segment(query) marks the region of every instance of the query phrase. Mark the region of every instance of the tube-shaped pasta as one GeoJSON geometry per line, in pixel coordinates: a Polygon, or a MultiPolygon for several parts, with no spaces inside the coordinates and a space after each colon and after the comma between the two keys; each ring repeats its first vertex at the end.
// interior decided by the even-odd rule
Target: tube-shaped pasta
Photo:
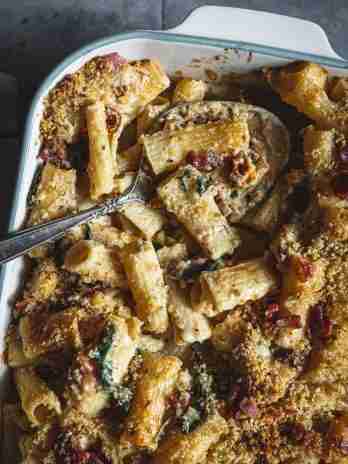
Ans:
{"type": "Polygon", "coordinates": [[[25,357],[32,359],[49,352],[64,348],[66,349],[79,347],[81,343],[78,324],[79,316],[78,308],[73,308],[51,314],[39,312],[24,316],[20,321],[19,326],[19,333],[21,337],[25,357]]]}
{"type": "Polygon", "coordinates": [[[115,336],[109,351],[109,356],[106,356],[105,361],[110,363],[112,371],[111,375],[113,384],[119,384],[127,373],[129,364],[135,354],[140,341],[141,329],[142,324],[140,320],[132,317],[125,319],[118,317],[112,317],[111,322],[114,328],[115,336]]]}
{"type": "Polygon", "coordinates": [[[325,284],[325,274],[327,263],[323,258],[314,262],[307,258],[299,255],[291,255],[287,261],[286,271],[283,276],[280,298],[281,308],[288,314],[299,317],[301,323],[299,328],[295,329],[288,327],[281,328],[277,338],[277,344],[285,348],[294,348],[305,335],[305,326],[309,310],[321,299],[321,290],[325,284]]]}
{"type": "Polygon", "coordinates": [[[241,311],[237,309],[229,313],[225,319],[221,322],[215,325],[212,333],[211,342],[214,348],[218,351],[227,352],[231,352],[236,346],[240,344],[244,331],[245,333],[246,323],[242,317],[241,311]]]}
{"type": "Polygon", "coordinates": [[[89,144],[89,154],[88,173],[90,181],[90,192],[91,198],[96,200],[105,194],[110,193],[113,189],[113,179],[115,172],[115,161],[112,156],[106,122],[105,105],[99,101],[87,106],[86,111],[86,116],[89,144]]]}
{"type": "Polygon", "coordinates": [[[158,194],[169,212],[173,213],[177,218],[197,241],[209,257],[213,259],[217,259],[227,252],[231,253],[240,243],[239,234],[237,230],[229,225],[216,204],[213,193],[209,190],[207,178],[200,173],[196,168],[188,165],[180,168],[176,171],[175,175],[164,181],[158,188],[158,194]]]}
{"type": "Polygon", "coordinates": [[[181,360],[174,356],[159,356],[148,353],[145,357],[143,367],[143,374],[137,384],[136,392],[131,411],[126,421],[125,430],[121,438],[121,443],[127,445],[131,444],[139,447],[146,448],[151,450],[156,448],[158,435],[166,408],[166,400],[173,390],[182,364],[181,360]]]}
{"type": "Polygon", "coordinates": [[[345,77],[337,77],[338,76],[335,77],[329,81],[328,93],[330,98],[335,101],[338,101],[342,99],[347,98],[348,94],[348,79],[345,77]]]}
{"type": "Polygon", "coordinates": [[[188,252],[187,247],[185,243],[177,243],[171,246],[165,246],[161,248],[157,251],[158,258],[162,269],[166,269],[172,261],[182,261],[188,258],[188,252]]]}
{"type": "Polygon", "coordinates": [[[156,338],[149,335],[142,335],[140,336],[139,345],[139,349],[145,351],[151,352],[152,353],[156,353],[163,350],[165,346],[165,343],[163,339],[156,338]]]}
{"type": "Polygon", "coordinates": [[[202,273],[199,280],[195,285],[192,295],[192,301],[194,309],[210,317],[213,317],[221,312],[232,309],[247,302],[260,299],[277,286],[277,277],[264,258],[253,259],[235,266],[228,267],[215,271],[202,273]]]}
{"type": "Polygon", "coordinates": [[[68,170],[59,168],[50,163],[46,163],[41,173],[40,179],[34,199],[34,204],[31,210],[29,218],[28,225],[33,225],[37,224],[61,217],[72,211],[76,206],[76,172],[74,169],[68,170]]]}
{"type": "Polygon", "coordinates": [[[57,415],[61,415],[61,406],[59,400],[56,395],[35,372],[34,368],[30,367],[25,367],[21,368],[15,369],[14,374],[15,381],[21,401],[22,407],[31,423],[35,426],[42,425],[50,421],[57,415]]]}
{"type": "Polygon", "coordinates": [[[168,311],[175,326],[175,340],[178,345],[185,344],[190,344],[196,342],[200,343],[211,337],[211,329],[208,321],[204,315],[194,311],[193,310],[183,290],[172,281],[169,285],[169,300],[168,311]]]}
{"type": "Polygon", "coordinates": [[[154,464],[199,464],[205,462],[209,448],[218,442],[219,438],[228,432],[228,427],[226,421],[220,415],[216,414],[207,418],[206,421],[192,432],[188,434],[179,433],[173,434],[162,443],[154,455],[154,464]]]}
{"type": "Polygon", "coordinates": [[[128,244],[137,239],[137,237],[129,232],[123,231],[115,227],[107,225],[96,223],[98,222],[93,222],[89,224],[89,228],[91,232],[92,239],[103,244],[105,246],[109,248],[117,247],[121,248],[128,244]]]}
{"type": "Polygon", "coordinates": [[[315,126],[311,125],[305,128],[303,134],[303,147],[305,168],[308,174],[313,177],[322,175],[331,170],[334,162],[335,136],[335,130],[318,130],[315,126]]]}
{"type": "Polygon", "coordinates": [[[151,242],[139,240],[125,247],[121,250],[120,254],[126,273],[129,285],[133,294],[136,304],[138,317],[145,322],[145,327],[150,331],[158,333],[166,332],[168,325],[167,302],[167,289],[164,282],[163,273],[160,267],[156,253],[151,242]]]}
{"type": "Polygon", "coordinates": [[[305,62],[296,62],[280,68],[270,69],[266,71],[266,76],[269,82],[275,91],[279,93],[283,101],[291,105],[295,106],[298,111],[303,113],[316,122],[320,128],[334,128],[347,133],[348,123],[348,113],[345,105],[330,99],[327,93],[327,86],[328,72],[318,64],[305,62]]]}
{"type": "Polygon", "coordinates": [[[72,375],[69,377],[70,381],[65,392],[65,396],[69,403],[89,416],[96,416],[108,403],[110,399],[110,392],[107,387],[112,388],[120,384],[127,372],[130,363],[140,343],[141,323],[137,318],[130,317],[126,319],[112,315],[108,317],[106,328],[101,334],[96,343],[87,354],[81,352],[75,359],[75,363],[72,368],[73,373],[78,371],[79,375],[72,375]],[[97,374],[91,361],[99,356],[99,373],[97,374]],[[107,345],[105,340],[108,340],[107,345]]]}
{"type": "Polygon", "coordinates": [[[17,328],[12,328],[8,334],[6,339],[7,343],[7,362],[10,367],[21,367],[26,366],[32,363],[32,360],[27,358],[24,353],[23,348],[22,341],[19,335],[17,328]]]}
{"type": "Polygon", "coordinates": [[[165,219],[162,213],[158,210],[139,202],[134,202],[126,205],[121,211],[122,215],[126,218],[132,223],[145,239],[151,240],[154,235],[161,230],[164,224],[165,219]]]}
{"type": "Polygon", "coordinates": [[[63,79],[49,94],[46,100],[45,111],[40,126],[42,138],[46,140],[58,139],[69,144],[75,142],[79,137],[81,129],[81,111],[88,103],[99,99],[105,101],[109,108],[112,117],[121,118],[123,128],[127,126],[146,106],[169,86],[170,82],[160,63],[156,60],[143,59],[131,62],[116,62],[111,56],[99,56],[89,61],[77,71],[63,79]]]}
{"type": "Polygon", "coordinates": [[[145,109],[147,105],[157,97],[170,85],[170,81],[158,60],[154,60],[145,59],[143,60],[135,61],[129,64],[127,69],[124,70],[124,76],[121,77],[120,85],[125,87],[124,94],[119,97],[116,107],[119,112],[122,116],[126,125],[145,109]]]}
{"type": "Polygon", "coordinates": [[[166,97],[159,96],[146,106],[142,113],[138,116],[137,121],[137,137],[139,137],[147,131],[150,127],[154,120],[164,111],[170,106],[170,102],[166,97]]]}
{"type": "Polygon", "coordinates": [[[189,78],[182,78],[176,85],[174,90],[172,102],[176,104],[180,102],[192,102],[199,101],[203,100],[207,91],[208,87],[204,81],[200,80],[196,80],[189,78]]]}
{"type": "Polygon", "coordinates": [[[211,149],[219,153],[226,152],[230,150],[242,150],[247,148],[249,144],[249,131],[246,119],[240,119],[233,121],[224,121],[184,127],[186,128],[170,131],[166,130],[158,132],[153,135],[147,135],[143,136],[144,153],[153,170],[156,175],[175,169],[185,158],[189,151],[197,151],[211,149]]]}
{"type": "Polygon", "coordinates": [[[120,175],[130,171],[136,171],[139,165],[140,160],[142,153],[142,144],[138,143],[117,154],[117,167],[116,165],[117,174],[120,175]]]}
{"type": "Polygon", "coordinates": [[[68,251],[65,257],[64,266],[68,271],[78,273],[83,281],[88,283],[98,281],[103,282],[111,286],[123,288],[125,285],[125,277],[121,265],[115,252],[105,247],[104,245],[93,240],[81,240],[72,246],[68,251]]]}

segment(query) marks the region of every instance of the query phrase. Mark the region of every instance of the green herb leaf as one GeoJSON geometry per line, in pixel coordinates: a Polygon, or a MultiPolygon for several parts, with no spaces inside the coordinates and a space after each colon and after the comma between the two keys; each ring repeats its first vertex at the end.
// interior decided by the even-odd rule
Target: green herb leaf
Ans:
{"type": "Polygon", "coordinates": [[[96,360],[99,366],[101,373],[101,380],[104,386],[109,387],[112,385],[112,365],[110,361],[106,361],[106,358],[112,346],[116,334],[116,330],[114,326],[110,325],[106,327],[106,328],[101,342],[97,349],[90,353],[90,357],[96,360]]]}
{"type": "Polygon", "coordinates": [[[92,240],[93,236],[92,235],[92,231],[90,226],[87,222],[85,225],[85,239],[88,240],[92,240]]]}
{"type": "Polygon", "coordinates": [[[199,412],[194,408],[190,406],[182,417],[181,420],[181,428],[184,433],[188,433],[190,432],[197,426],[201,419],[201,416],[199,412]]]}
{"type": "Polygon", "coordinates": [[[200,196],[201,195],[202,195],[208,188],[210,184],[210,180],[207,177],[203,176],[199,176],[196,181],[196,189],[200,196]]]}
{"type": "Polygon", "coordinates": [[[108,359],[111,351],[116,341],[115,338],[117,332],[115,326],[111,325],[106,327],[102,340],[97,349],[90,353],[90,357],[96,360],[99,367],[101,383],[104,387],[113,397],[118,406],[124,414],[128,413],[133,395],[132,390],[127,386],[116,384],[114,383],[113,374],[112,356],[108,359]]]}
{"type": "Polygon", "coordinates": [[[188,192],[189,188],[188,180],[191,176],[191,172],[189,170],[185,169],[182,175],[179,179],[181,189],[185,192],[188,192]]]}

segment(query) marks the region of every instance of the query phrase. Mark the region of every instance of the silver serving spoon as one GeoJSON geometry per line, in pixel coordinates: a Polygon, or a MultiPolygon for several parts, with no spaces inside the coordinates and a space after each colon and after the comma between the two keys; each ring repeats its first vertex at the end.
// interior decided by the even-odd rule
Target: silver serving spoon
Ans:
{"type": "Polygon", "coordinates": [[[72,228],[118,210],[126,204],[133,201],[145,202],[149,194],[149,182],[141,168],[141,162],[139,169],[132,183],[124,193],[117,197],[109,199],[99,205],[90,208],[81,212],[21,230],[21,231],[9,234],[8,237],[0,241],[0,265],[24,254],[36,247],[45,243],[56,240],[62,237],[66,231],[72,228]]]}

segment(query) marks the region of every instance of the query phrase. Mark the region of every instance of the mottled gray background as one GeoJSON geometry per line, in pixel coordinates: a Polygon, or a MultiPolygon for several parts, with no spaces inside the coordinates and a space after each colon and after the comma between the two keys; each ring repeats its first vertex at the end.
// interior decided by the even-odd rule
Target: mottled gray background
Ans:
{"type": "MultiPolygon", "coordinates": [[[[240,7],[267,11],[294,16],[315,21],[324,27],[335,50],[344,57],[348,58],[348,50],[346,46],[346,39],[348,23],[348,0],[217,0],[213,1],[197,0],[0,0],[0,71],[13,74],[18,80],[20,90],[19,107],[19,117],[23,116],[28,103],[39,82],[65,55],[92,40],[119,32],[136,28],[149,29],[164,29],[177,25],[196,7],[208,4],[240,7]]],[[[0,138],[0,155],[4,161],[3,168],[0,172],[0,231],[3,230],[17,168],[18,150],[13,150],[17,142],[6,135],[6,140],[0,138]]],[[[1,138],[1,113],[4,107],[0,94],[0,136],[1,138]]]]}

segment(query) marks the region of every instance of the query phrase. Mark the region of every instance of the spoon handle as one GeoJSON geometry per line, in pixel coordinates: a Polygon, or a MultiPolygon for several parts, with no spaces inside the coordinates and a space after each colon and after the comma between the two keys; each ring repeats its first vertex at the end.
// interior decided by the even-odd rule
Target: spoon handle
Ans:
{"type": "MultiPolygon", "coordinates": [[[[0,265],[24,254],[36,247],[45,243],[58,239],[63,236],[66,231],[74,227],[87,222],[95,218],[100,215],[103,209],[103,206],[95,206],[79,213],[24,229],[18,232],[10,234],[8,237],[0,241],[0,265]]],[[[113,205],[114,209],[118,209],[115,199],[113,205]]]]}

